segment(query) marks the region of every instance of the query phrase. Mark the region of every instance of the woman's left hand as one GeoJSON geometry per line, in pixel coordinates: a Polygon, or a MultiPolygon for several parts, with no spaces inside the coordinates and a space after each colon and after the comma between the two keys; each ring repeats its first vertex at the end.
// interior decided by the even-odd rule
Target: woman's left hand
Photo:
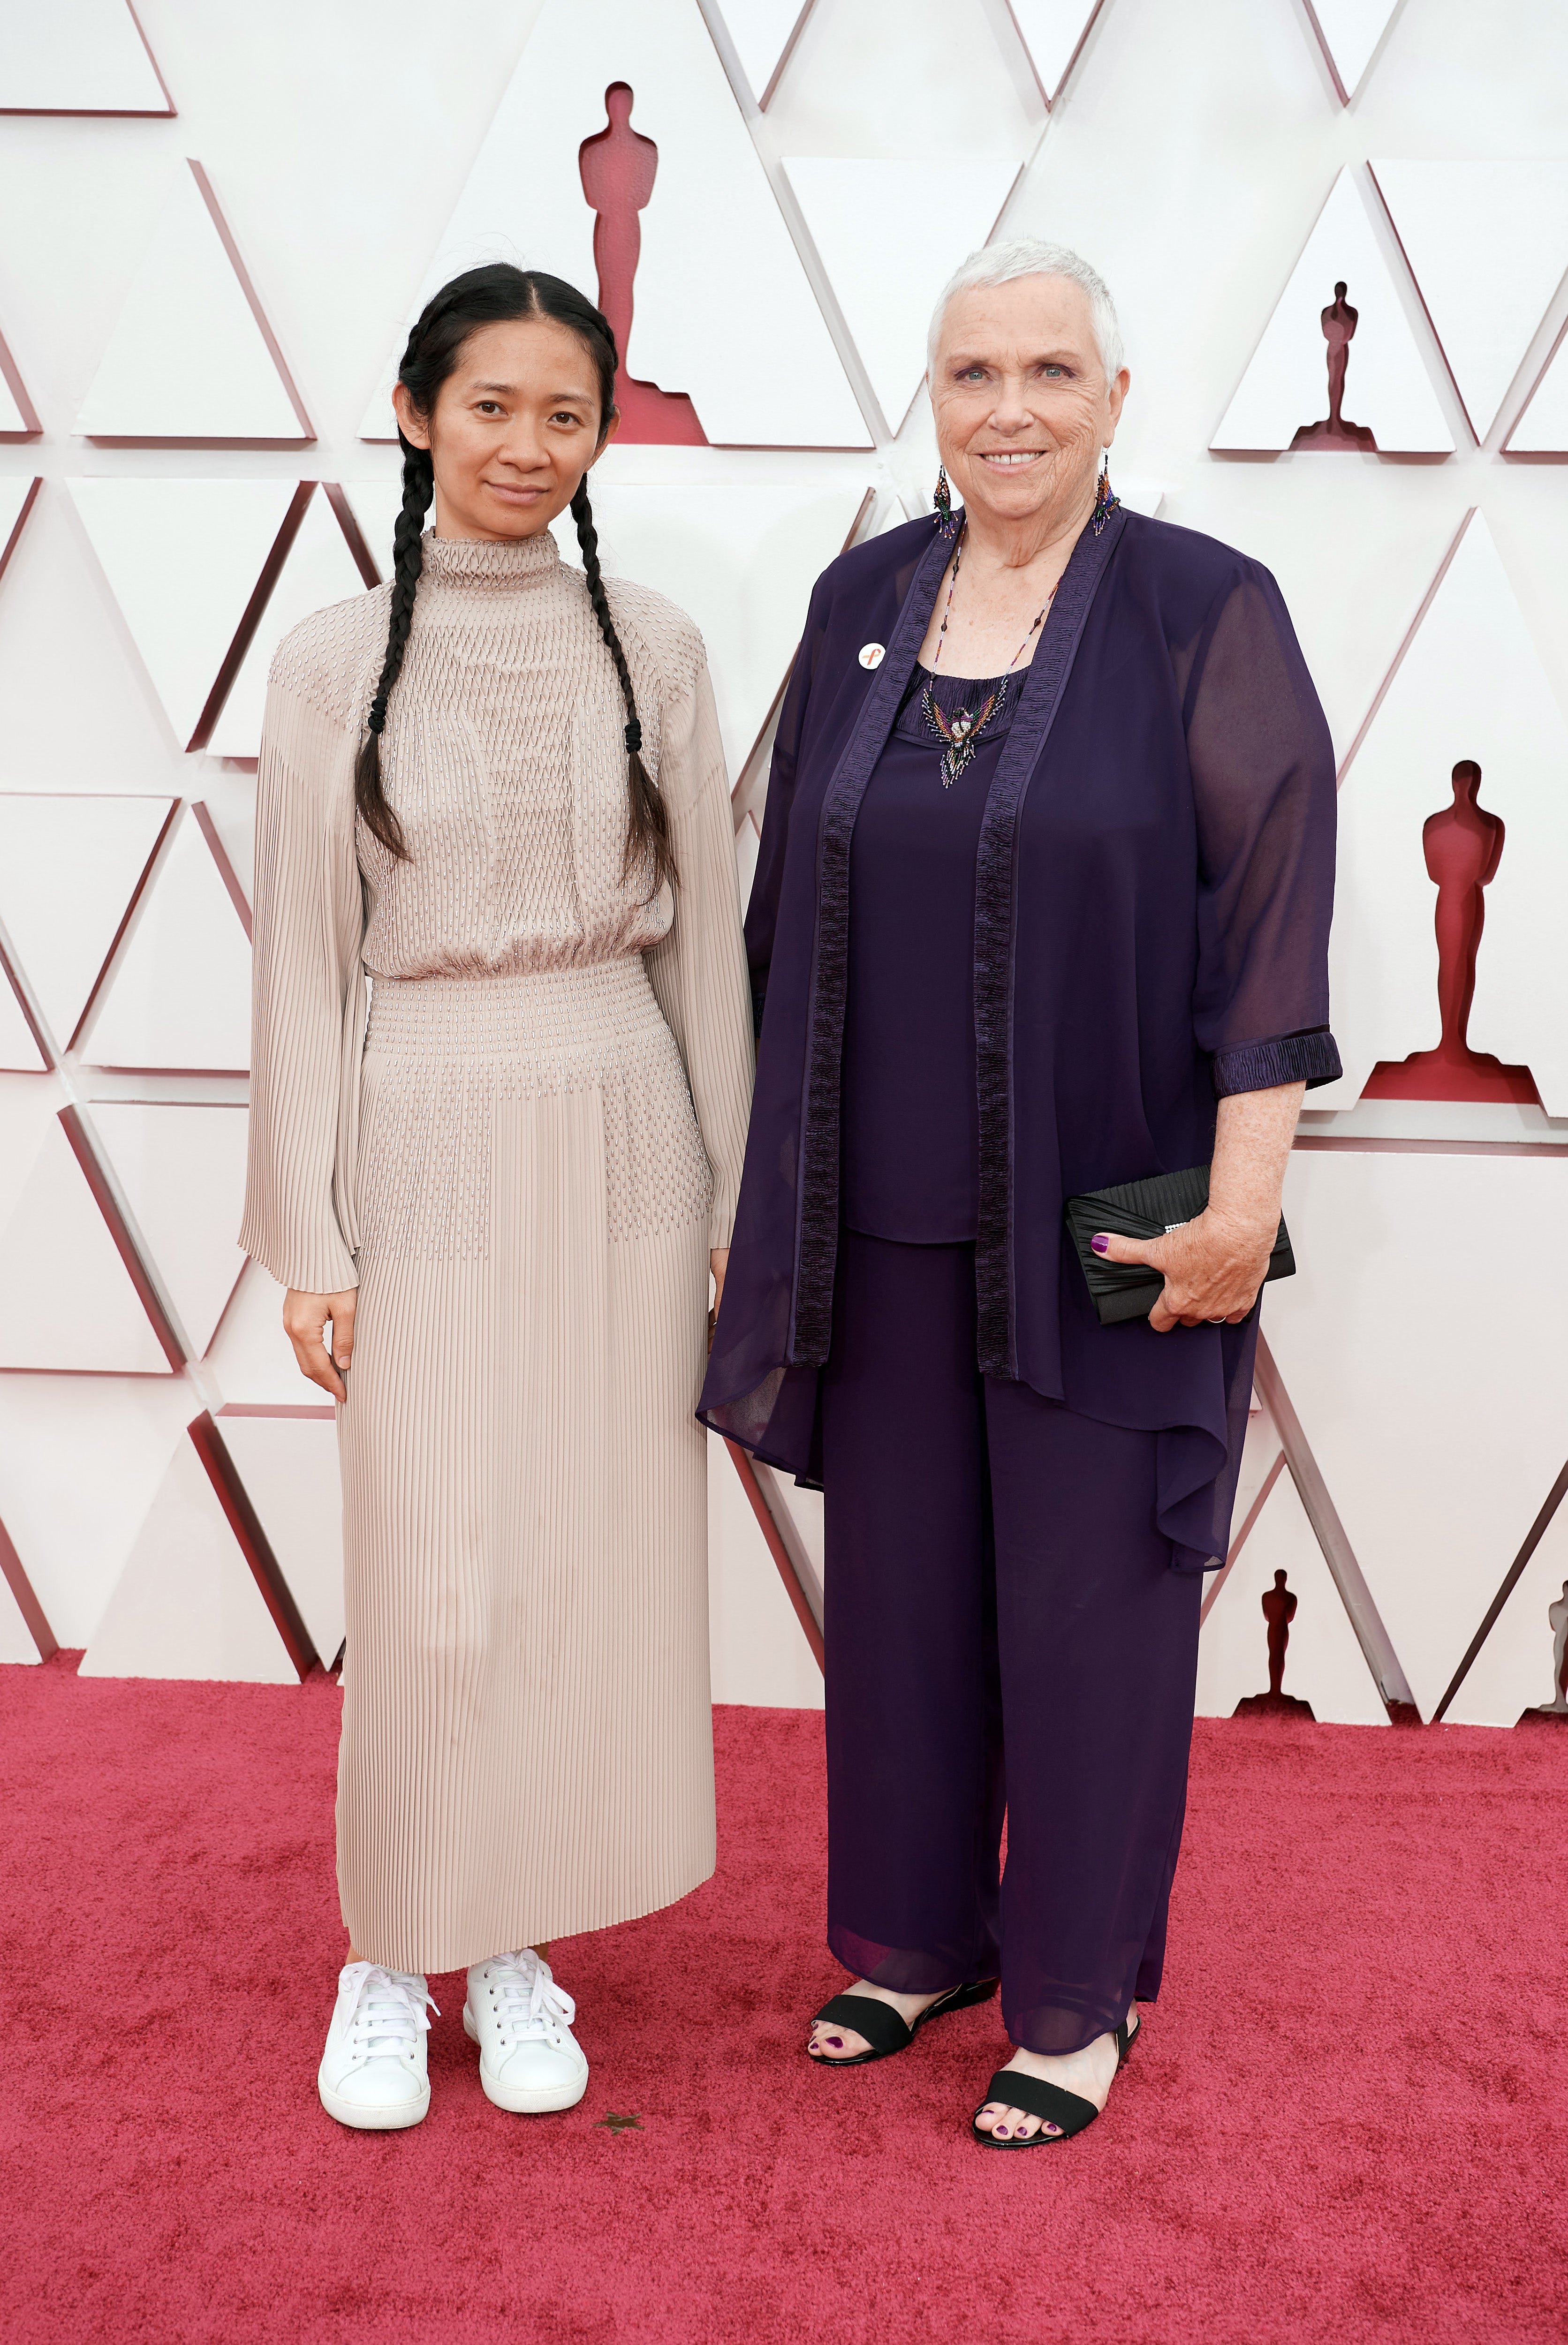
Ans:
{"type": "Polygon", "coordinates": [[[729,1250],[727,1246],[710,1250],[710,1268],[715,1290],[713,1302],[708,1316],[708,1345],[710,1349],[721,1303],[729,1250]]]}
{"type": "Polygon", "coordinates": [[[1145,1264],[1163,1274],[1166,1286],[1147,1316],[1156,1333],[1208,1323],[1238,1323],[1251,1311],[1265,1276],[1278,1228],[1282,1184],[1305,1085],[1298,1082],[1224,1097],[1218,1104],[1207,1207],[1199,1216],[1156,1239],[1139,1241],[1105,1233],[1093,1237],[1094,1250],[1109,1263],[1145,1264]]]}
{"type": "Polygon", "coordinates": [[[1111,1233],[1095,1236],[1093,1246],[1108,1263],[1145,1264],[1163,1274],[1166,1287],[1149,1313],[1149,1325],[1157,1332],[1218,1322],[1237,1324],[1251,1311],[1266,1274],[1278,1227],[1278,1216],[1265,1223],[1224,1217],[1212,1208],[1156,1240],[1136,1240],[1111,1233]]]}

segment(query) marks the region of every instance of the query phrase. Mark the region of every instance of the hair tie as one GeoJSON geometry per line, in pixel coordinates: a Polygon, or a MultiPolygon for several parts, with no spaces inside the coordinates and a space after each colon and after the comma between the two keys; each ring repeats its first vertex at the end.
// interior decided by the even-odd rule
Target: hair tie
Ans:
{"type": "Polygon", "coordinates": [[[371,706],[367,722],[369,732],[378,736],[383,732],[387,710],[386,695],[378,694],[371,706]]]}
{"type": "Polygon", "coordinates": [[[640,754],[642,746],[642,733],[639,720],[634,716],[625,726],[625,740],[627,752],[631,755],[640,754]]]}

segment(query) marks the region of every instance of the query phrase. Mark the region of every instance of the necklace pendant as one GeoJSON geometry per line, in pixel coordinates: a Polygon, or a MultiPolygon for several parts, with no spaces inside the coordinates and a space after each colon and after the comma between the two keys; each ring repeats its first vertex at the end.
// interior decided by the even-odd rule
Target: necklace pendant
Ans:
{"type": "Polygon", "coordinates": [[[950,729],[953,742],[962,744],[968,736],[973,726],[973,716],[969,710],[958,710],[950,720],[950,729]]]}

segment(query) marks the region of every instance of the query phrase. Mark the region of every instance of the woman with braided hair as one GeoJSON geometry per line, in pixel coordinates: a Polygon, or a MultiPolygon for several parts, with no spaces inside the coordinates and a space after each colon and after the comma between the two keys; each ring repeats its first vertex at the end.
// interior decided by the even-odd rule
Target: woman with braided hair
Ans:
{"type": "Polygon", "coordinates": [[[463,1968],[484,2091],[506,2110],[564,2109],[582,2097],[588,2072],[547,1959],[549,1941],[638,1916],[694,1889],[714,1868],[703,1436],[695,1422],[710,1269],[721,1287],[745,1141],[753,1057],[728,786],[702,641],[687,617],[652,591],[601,574],[586,473],[615,431],[616,344],[602,313],[561,279],[498,264],[453,279],[411,331],[394,393],[405,479],[391,584],[314,615],[284,640],[273,666],[260,772],[250,1160],[242,1244],[288,1291],[284,1319],[302,1370],[339,1405],[347,1622],[337,1822],[339,1885],[350,1944],[318,2082],[323,2106],[346,2126],[386,2129],[417,2123],[428,2107],[426,1974],[463,1968]],[[584,570],[563,565],[549,524],[570,509],[584,570]]]}

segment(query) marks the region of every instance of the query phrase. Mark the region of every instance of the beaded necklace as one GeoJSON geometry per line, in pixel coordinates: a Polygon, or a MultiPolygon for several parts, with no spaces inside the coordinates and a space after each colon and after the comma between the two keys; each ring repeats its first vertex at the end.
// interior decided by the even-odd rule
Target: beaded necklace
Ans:
{"type": "Polygon", "coordinates": [[[952,787],[974,757],[981,732],[1005,706],[1008,679],[1035,633],[1042,627],[1058,587],[1054,584],[1039,614],[1032,624],[996,689],[989,695],[978,710],[958,709],[949,720],[937,705],[933,689],[967,533],[965,521],[955,553],[930,679],[925,685],[921,705],[925,719],[944,746],[940,766],[944,789],[952,787]]]}

